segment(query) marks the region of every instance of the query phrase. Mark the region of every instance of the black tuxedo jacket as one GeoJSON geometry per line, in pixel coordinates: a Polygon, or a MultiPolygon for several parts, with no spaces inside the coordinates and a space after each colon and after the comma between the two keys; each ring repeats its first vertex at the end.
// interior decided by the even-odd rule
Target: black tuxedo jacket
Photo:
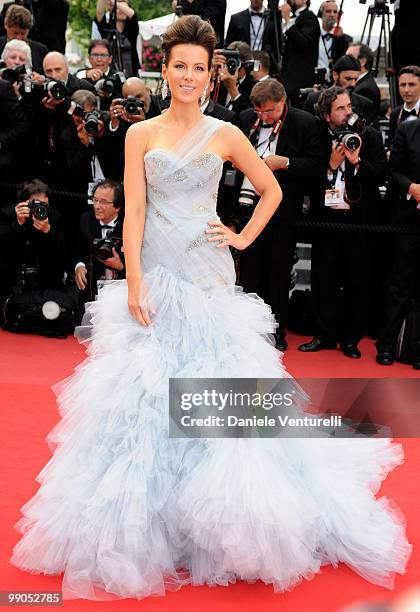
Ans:
{"type": "Polygon", "coordinates": [[[298,95],[300,88],[311,87],[314,83],[315,75],[314,70],[318,63],[320,28],[318,20],[314,13],[306,8],[297,18],[295,24],[285,33],[285,40],[283,60],[281,75],[281,80],[285,87],[288,95],[298,95]]]}
{"type": "Polygon", "coordinates": [[[380,111],[381,97],[379,88],[371,72],[368,72],[358,81],[354,89],[355,93],[371,100],[373,104],[376,115],[378,115],[380,111]]]}
{"type": "MultiPolygon", "coordinates": [[[[83,262],[87,268],[92,260],[92,279],[95,283],[104,273],[106,266],[96,257],[91,257],[93,239],[102,238],[102,231],[100,223],[96,219],[92,210],[82,213],[80,220],[79,229],[76,241],[76,246],[73,259],[73,270],[78,262],[83,262]]],[[[121,211],[112,234],[115,237],[122,239],[123,222],[124,218],[121,211]]],[[[124,278],[126,271],[117,272],[118,278],[124,278]]],[[[96,294],[96,287],[95,290],[91,293],[96,294]]],[[[123,259],[123,255],[119,256],[123,259]]]]}
{"type": "Polygon", "coordinates": [[[401,122],[399,121],[400,113],[403,111],[403,104],[392,110],[389,120],[389,133],[388,140],[391,145],[395,135],[397,129],[401,122]]]}
{"type": "MultiPolygon", "coordinates": [[[[353,111],[362,117],[366,119],[368,123],[376,127],[377,121],[372,101],[362,96],[353,92],[350,95],[353,111]]],[[[304,110],[312,114],[315,114],[315,106],[321,94],[321,91],[314,91],[309,94],[303,106],[304,110]]]]}
{"type": "Polygon", "coordinates": [[[0,237],[2,245],[2,252],[0,260],[4,265],[4,272],[2,276],[1,294],[6,294],[17,282],[20,268],[22,264],[38,264],[40,268],[40,286],[44,289],[63,289],[64,261],[65,253],[64,240],[60,230],[60,214],[50,206],[48,216],[51,228],[47,234],[35,229],[30,219],[22,225],[18,224],[15,211],[15,204],[0,210],[0,237]]]}
{"type": "Polygon", "coordinates": [[[417,204],[413,197],[407,200],[407,193],[411,183],[420,183],[420,120],[414,121],[406,121],[400,124],[397,130],[390,152],[390,165],[392,188],[395,199],[394,204],[393,219],[394,223],[411,224],[414,222],[419,222],[420,216],[420,210],[417,209],[417,204]]]}
{"type": "MultiPolygon", "coordinates": [[[[283,192],[283,199],[272,220],[281,219],[298,219],[301,214],[304,195],[308,192],[309,186],[313,183],[319,184],[325,167],[324,154],[319,142],[322,128],[321,122],[316,118],[301,110],[289,107],[277,140],[276,155],[289,157],[290,163],[288,170],[279,170],[274,172],[283,192]]],[[[239,114],[240,127],[247,136],[252,126],[255,122],[257,117],[255,111],[249,110],[239,114]]]]}
{"type": "Polygon", "coordinates": [[[238,119],[237,115],[235,112],[228,109],[221,105],[210,100],[208,105],[203,114],[214,117],[221,120],[232,123],[232,124],[237,125],[238,119]]]}
{"type": "MultiPolygon", "coordinates": [[[[360,152],[360,164],[357,172],[352,164],[346,160],[345,165],[345,181],[347,197],[353,202],[350,206],[350,210],[345,211],[345,218],[348,222],[363,223],[377,223],[381,216],[382,199],[379,192],[379,187],[385,183],[387,178],[387,160],[381,133],[373,127],[367,127],[362,135],[362,144],[360,152]]],[[[330,187],[327,175],[329,161],[333,142],[325,122],[321,136],[320,145],[324,150],[325,165],[318,195],[311,200],[311,213],[313,218],[327,221],[343,220],[343,212],[331,209],[325,205],[325,189],[330,187]]]]}
{"type": "Polygon", "coordinates": [[[352,37],[344,33],[341,37],[334,36],[333,39],[331,49],[331,58],[333,64],[341,57],[345,54],[349,46],[353,41],[352,37]]]}
{"type": "MultiPolygon", "coordinates": [[[[33,70],[43,75],[43,60],[45,56],[48,52],[48,48],[43,44],[29,39],[26,41],[29,46],[31,50],[32,62],[32,66],[33,70]]],[[[7,42],[6,36],[2,36],[0,39],[0,54],[2,53],[7,42]]]]}
{"type": "MultiPolygon", "coordinates": [[[[232,103],[232,110],[238,114],[244,110],[251,108],[251,104],[250,99],[252,89],[258,81],[248,74],[243,81],[239,84],[238,88],[240,93],[240,97],[232,103]]],[[[219,92],[219,96],[217,101],[219,105],[225,106],[228,92],[226,88],[221,84],[219,92]]]]}
{"type": "Polygon", "coordinates": [[[0,169],[12,163],[19,145],[22,144],[29,128],[24,114],[12,87],[10,83],[0,79],[0,169]]]}
{"type": "MultiPolygon", "coordinates": [[[[230,21],[226,37],[226,46],[236,41],[246,42],[249,46],[251,43],[251,18],[250,11],[247,9],[232,15],[230,21]]],[[[277,64],[278,60],[274,20],[270,11],[265,11],[262,18],[263,22],[263,26],[262,50],[266,51],[270,56],[270,73],[278,72],[277,64]]],[[[277,18],[277,26],[279,51],[281,54],[282,44],[282,32],[281,19],[277,18]]]]}

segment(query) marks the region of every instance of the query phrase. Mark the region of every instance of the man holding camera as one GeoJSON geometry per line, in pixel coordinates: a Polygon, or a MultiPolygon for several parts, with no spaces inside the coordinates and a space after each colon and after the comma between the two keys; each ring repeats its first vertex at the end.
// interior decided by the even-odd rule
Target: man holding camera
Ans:
{"type": "Polygon", "coordinates": [[[4,26],[6,31],[6,36],[0,37],[0,54],[8,41],[15,39],[21,40],[27,42],[31,50],[32,64],[33,70],[37,73],[42,73],[42,64],[45,57],[48,52],[48,48],[43,44],[35,41],[28,38],[29,32],[33,25],[33,18],[31,12],[24,7],[16,4],[9,7],[5,16],[4,26]]]}
{"type": "Polygon", "coordinates": [[[257,82],[251,74],[254,66],[254,61],[249,45],[243,42],[236,41],[231,43],[226,50],[216,50],[213,59],[213,64],[216,77],[215,84],[214,101],[234,112],[238,114],[242,111],[251,108],[250,96],[253,87],[257,82]]]}
{"type": "MultiPolygon", "coordinates": [[[[297,240],[296,230],[286,224],[301,217],[305,190],[311,182],[319,183],[322,175],[323,157],[319,144],[320,136],[320,124],[318,120],[303,111],[288,106],[283,85],[274,79],[270,78],[255,85],[250,96],[255,110],[244,111],[240,116],[241,129],[247,134],[259,155],[274,173],[283,191],[283,198],[281,204],[268,224],[253,244],[240,254],[240,283],[246,292],[259,294],[271,306],[278,325],[276,336],[276,347],[283,351],[287,349],[286,332],[290,277],[297,240]]],[[[246,223],[258,197],[248,181],[245,177],[241,190],[238,207],[243,209],[246,223]]]]}
{"type": "Polygon", "coordinates": [[[19,172],[19,166],[17,163],[19,147],[23,142],[27,134],[29,127],[11,84],[4,80],[0,79],[0,181],[9,181],[14,178],[20,179],[19,172]]]}
{"type": "Polygon", "coordinates": [[[97,293],[97,284],[98,280],[122,279],[125,275],[124,258],[121,250],[123,221],[124,201],[123,186],[119,183],[111,179],[104,179],[95,186],[93,194],[93,210],[85,213],[81,216],[74,260],[75,264],[75,282],[81,293],[81,302],[91,301],[97,293]]]}
{"type": "Polygon", "coordinates": [[[2,276],[1,293],[5,296],[9,294],[16,285],[20,284],[21,288],[29,290],[63,289],[64,261],[64,241],[59,229],[59,213],[49,205],[49,191],[47,185],[37,179],[26,183],[18,196],[18,203],[0,210],[0,234],[2,242],[2,258],[4,265],[4,270],[2,276]]]}
{"type": "MultiPolygon", "coordinates": [[[[345,223],[371,223],[376,221],[381,202],[379,187],[386,180],[387,162],[381,135],[376,129],[366,126],[354,115],[349,92],[345,88],[333,87],[322,92],[317,105],[317,111],[324,124],[324,137],[320,144],[323,148],[326,160],[322,188],[318,199],[311,202],[313,218],[321,221],[345,223]]],[[[313,352],[325,349],[335,349],[338,341],[345,356],[352,358],[361,358],[358,344],[365,334],[367,313],[367,296],[371,256],[369,246],[369,236],[363,233],[343,231],[318,231],[314,234],[312,248],[311,279],[314,315],[318,333],[311,341],[300,346],[299,350],[303,352],[313,352]]]]}

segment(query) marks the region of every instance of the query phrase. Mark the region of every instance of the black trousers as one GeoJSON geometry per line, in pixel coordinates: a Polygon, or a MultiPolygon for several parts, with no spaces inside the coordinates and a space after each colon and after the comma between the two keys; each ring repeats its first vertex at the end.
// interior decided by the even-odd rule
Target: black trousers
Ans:
{"type": "Polygon", "coordinates": [[[257,293],[271,308],[278,324],[278,331],[283,331],[287,323],[287,317],[290,279],[297,239],[296,230],[282,225],[277,219],[274,223],[270,222],[258,237],[248,248],[241,252],[239,266],[240,266],[239,283],[247,293],[257,293]]]}
{"type": "MultiPolygon", "coordinates": [[[[390,347],[395,350],[399,333],[410,299],[420,299],[420,235],[403,235],[401,234],[397,236],[394,264],[389,278],[388,289],[385,306],[385,323],[381,334],[376,344],[379,350],[390,347]]],[[[420,232],[420,223],[418,227],[420,232]]]]}
{"type": "Polygon", "coordinates": [[[369,274],[369,256],[368,239],[367,235],[343,232],[319,232],[314,237],[312,248],[311,273],[312,300],[317,333],[319,337],[328,342],[340,342],[344,344],[357,344],[365,334],[367,318],[367,294],[369,274]]]}

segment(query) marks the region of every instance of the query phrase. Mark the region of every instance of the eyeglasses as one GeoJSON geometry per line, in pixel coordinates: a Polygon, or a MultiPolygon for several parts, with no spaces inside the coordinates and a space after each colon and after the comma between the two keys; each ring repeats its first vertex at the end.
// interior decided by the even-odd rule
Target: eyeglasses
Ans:
{"type": "Polygon", "coordinates": [[[258,114],[256,115],[262,116],[271,114],[276,111],[276,108],[272,108],[264,111],[259,111],[255,109],[255,112],[258,114]]]}
{"type": "Polygon", "coordinates": [[[93,197],[92,200],[93,204],[96,205],[113,205],[114,203],[114,201],[108,201],[103,199],[99,199],[95,197],[93,197]]]}
{"type": "Polygon", "coordinates": [[[110,56],[109,54],[105,53],[89,53],[90,57],[97,58],[109,58],[110,56]]]}

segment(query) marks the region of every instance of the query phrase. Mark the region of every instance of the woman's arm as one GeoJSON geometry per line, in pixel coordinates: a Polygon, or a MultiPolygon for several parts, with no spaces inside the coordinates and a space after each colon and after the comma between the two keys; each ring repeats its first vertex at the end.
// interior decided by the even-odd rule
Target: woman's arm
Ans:
{"type": "Polygon", "coordinates": [[[142,122],[131,126],[127,132],[125,144],[125,170],[124,179],[125,201],[125,216],[123,228],[123,240],[127,283],[128,287],[128,306],[131,314],[141,325],[150,325],[151,323],[147,307],[140,305],[140,300],[142,288],[142,275],[140,257],[141,247],[143,239],[146,208],[146,182],[144,166],[144,157],[147,140],[147,128],[142,122]]]}
{"type": "MultiPolygon", "coordinates": [[[[262,231],[275,212],[282,199],[282,191],[272,172],[260,158],[249,141],[239,129],[230,125],[223,128],[223,142],[224,156],[249,179],[255,189],[261,196],[259,201],[250,220],[240,233],[236,235],[228,229],[228,235],[225,231],[221,232],[229,239],[217,246],[224,247],[230,245],[240,250],[244,249],[252,243],[262,231]]],[[[208,233],[221,233],[218,229],[208,230],[208,233]]],[[[220,235],[209,239],[211,240],[220,240],[220,235]]],[[[218,221],[216,223],[210,225],[221,225],[218,221]]]]}
{"type": "Polygon", "coordinates": [[[127,3],[123,2],[118,2],[117,0],[117,9],[121,11],[128,19],[132,18],[135,12],[127,3]]]}
{"type": "Polygon", "coordinates": [[[108,0],[97,0],[96,13],[96,18],[98,22],[101,22],[108,8],[108,0]]]}

